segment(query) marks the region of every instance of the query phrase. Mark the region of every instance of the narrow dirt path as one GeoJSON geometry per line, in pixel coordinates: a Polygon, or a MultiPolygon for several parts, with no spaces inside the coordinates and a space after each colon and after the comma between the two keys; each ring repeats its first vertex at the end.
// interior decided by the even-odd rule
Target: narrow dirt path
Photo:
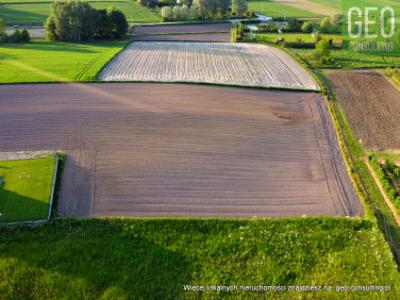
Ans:
{"type": "Polygon", "coordinates": [[[386,203],[392,212],[392,214],[393,214],[397,224],[400,226],[400,217],[397,211],[392,202],[387,195],[380,181],[372,167],[369,162],[367,158],[366,157],[365,161],[368,168],[371,174],[381,193],[386,203]]]}

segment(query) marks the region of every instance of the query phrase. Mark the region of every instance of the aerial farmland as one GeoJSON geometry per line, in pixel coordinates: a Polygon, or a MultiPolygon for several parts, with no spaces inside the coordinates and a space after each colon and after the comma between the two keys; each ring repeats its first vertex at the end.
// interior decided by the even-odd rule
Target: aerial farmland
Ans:
{"type": "MultiPolygon", "coordinates": [[[[45,1],[0,0],[0,299],[371,299],[397,299],[400,292],[400,131],[397,119],[400,108],[400,56],[395,52],[358,52],[349,48],[345,29],[346,19],[339,0],[244,1],[240,0],[162,1],[153,0],[45,1]]],[[[398,5],[391,0],[376,0],[394,8],[398,5]]],[[[366,5],[374,5],[373,0],[365,0],[366,5]]]]}

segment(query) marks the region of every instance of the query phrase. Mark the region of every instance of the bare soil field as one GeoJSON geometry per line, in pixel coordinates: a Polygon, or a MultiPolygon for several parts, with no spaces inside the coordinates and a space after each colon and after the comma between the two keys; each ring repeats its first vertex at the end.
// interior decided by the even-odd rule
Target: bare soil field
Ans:
{"type": "Polygon", "coordinates": [[[211,216],[229,217],[323,215],[351,215],[362,214],[363,210],[345,169],[330,117],[322,97],[315,93],[275,91],[180,84],[112,83],[106,84],[68,84],[0,85],[0,151],[65,149],[67,157],[58,207],[62,214],[76,216],[88,215],[103,216],[211,216]]]}
{"type": "Polygon", "coordinates": [[[133,36],[131,39],[135,41],[178,41],[185,42],[183,41],[198,42],[230,42],[230,33],[195,33],[193,34],[171,34],[149,35],[141,35],[133,36]]]}
{"type": "Polygon", "coordinates": [[[230,29],[232,24],[227,22],[226,23],[208,24],[200,24],[178,25],[173,25],[151,26],[133,26],[131,33],[135,34],[144,35],[158,34],[162,34],[169,33],[167,34],[190,33],[219,33],[223,32],[226,33],[230,33],[230,29]]]}
{"type": "Polygon", "coordinates": [[[319,86],[308,72],[304,69],[287,54],[276,48],[264,45],[236,43],[238,44],[218,43],[162,42],[133,42],[107,65],[100,74],[99,79],[106,81],[142,81],[165,82],[190,82],[235,85],[308,90],[318,90],[319,86]]]}
{"type": "Polygon", "coordinates": [[[348,120],[352,128],[356,135],[362,142],[365,147],[373,151],[393,149],[400,149],[400,126],[399,122],[400,108],[400,91],[393,86],[384,76],[378,73],[370,71],[337,71],[328,73],[328,77],[332,82],[337,94],[337,98],[344,110],[348,120]]]}

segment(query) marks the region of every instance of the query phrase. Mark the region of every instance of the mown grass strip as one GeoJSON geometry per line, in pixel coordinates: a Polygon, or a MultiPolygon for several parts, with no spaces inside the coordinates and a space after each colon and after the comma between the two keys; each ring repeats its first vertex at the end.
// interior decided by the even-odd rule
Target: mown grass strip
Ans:
{"type": "Polygon", "coordinates": [[[39,158],[16,160],[0,161],[0,177],[4,179],[5,183],[0,189],[0,223],[23,221],[48,220],[49,207],[52,194],[53,179],[56,171],[55,166],[56,154],[43,158],[39,158]]]}

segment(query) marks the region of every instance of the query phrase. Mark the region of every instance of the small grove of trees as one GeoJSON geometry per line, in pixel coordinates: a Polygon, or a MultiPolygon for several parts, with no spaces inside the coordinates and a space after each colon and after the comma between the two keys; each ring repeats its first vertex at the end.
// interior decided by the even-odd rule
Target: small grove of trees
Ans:
{"type": "Polygon", "coordinates": [[[0,18],[0,42],[4,42],[19,43],[28,42],[30,41],[30,37],[29,33],[26,29],[18,30],[20,29],[15,30],[12,34],[8,35],[5,31],[5,25],[4,21],[0,18]]]}
{"type": "Polygon", "coordinates": [[[315,31],[319,31],[322,33],[340,33],[342,28],[343,16],[338,14],[330,17],[326,17],[322,19],[320,23],[315,23],[307,21],[303,23],[301,27],[301,31],[305,33],[310,33],[315,31]]]}
{"type": "MultiPolygon", "coordinates": [[[[170,6],[166,6],[162,7],[160,13],[164,20],[183,20],[206,19],[212,19],[221,18],[230,14],[237,16],[242,16],[246,14],[247,10],[247,1],[245,0],[181,0],[178,5],[170,6]]],[[[168,5],[169,1],[165,0],[161,3],[168,5]]]]}
{"type": "Polygon", "coordinates": [[[162,16],[164,20],[194,20],[198,18],[199,16],[198,12],[195,6],[193,5],[189,6],[186,4],[181,5],[183,6],[176,5],[171,8],[170,6],[165,6],[161,8],[161,16],[162,16]]]}
{"type": "Polygon", "coordinates": [[[117,39],[122,37],[128,32],[128,24],[124,14],[119,10],[112,7],[107,9],[97,10],[93,8],[86,2],[74,1],[69,1],[65,2],[53,2],[50,15],[45,23],[46,35],[49,40],[75,42],[81,42],[96,39],[117,39]]]}

